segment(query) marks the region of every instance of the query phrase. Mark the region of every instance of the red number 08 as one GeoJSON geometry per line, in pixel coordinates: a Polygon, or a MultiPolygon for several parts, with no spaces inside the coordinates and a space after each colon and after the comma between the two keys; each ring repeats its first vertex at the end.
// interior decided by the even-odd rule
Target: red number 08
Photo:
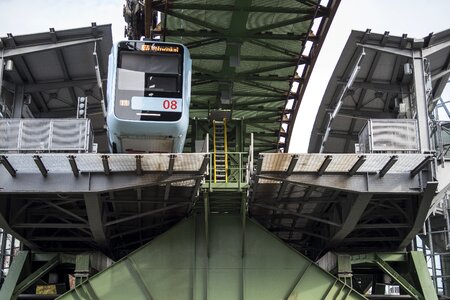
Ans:
{"type": "Polygon", "coordinates": [[[166,109],[176,110],[177,108],[177,101],[175,100],[170,100],[172,101],[166,100],[164,100],[163,103],[163,108],[166,109]]]}

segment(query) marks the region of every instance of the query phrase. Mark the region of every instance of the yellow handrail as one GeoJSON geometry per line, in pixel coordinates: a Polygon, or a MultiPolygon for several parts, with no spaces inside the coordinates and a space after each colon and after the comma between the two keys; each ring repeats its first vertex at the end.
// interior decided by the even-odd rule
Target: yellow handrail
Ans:
{"type": "Polygon", "coordinates": [[[216,127],[215,120],[213,120],[213,156],[214,174],[214,183],[218,182],[217,181],[217,177],[216,172],[217,172],[216,165],[216,127]]]}
{"type": "Polygon", "coordinates": [[[224,133],[224,149],[225,155],[224,153],[225,167],[225,182],[228,183],[228,158],[227,141],[227,127],[226,118],[223,119],[224,133]]]}

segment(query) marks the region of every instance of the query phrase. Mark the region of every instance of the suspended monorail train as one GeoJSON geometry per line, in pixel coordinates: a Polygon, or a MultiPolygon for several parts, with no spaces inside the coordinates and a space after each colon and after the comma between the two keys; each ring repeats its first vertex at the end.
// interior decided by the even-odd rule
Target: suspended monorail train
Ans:
{"type": "Polygon", "coordinates": [[[188,49],[180,44],[151,41],[129,41],[120,42],[114,45],[109,57],[107,99],[107,116],[108,140],[111,152],[116,153],[127,153],[182,152],[189,123],[189,111],[191,88],[191,75],[192,63],[188,49]]]}

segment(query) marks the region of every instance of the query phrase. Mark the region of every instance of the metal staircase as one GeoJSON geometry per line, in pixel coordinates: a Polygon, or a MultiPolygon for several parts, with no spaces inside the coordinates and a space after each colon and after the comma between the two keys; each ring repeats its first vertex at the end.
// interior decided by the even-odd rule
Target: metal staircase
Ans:
{"type": "Polygon", "coordinates": [[[213,153],[214,183],[223,182],[228,183],[228,160],[227,137],[227,125],[225,117],[222,121],[217,121],[213,120],[213,153]]]}

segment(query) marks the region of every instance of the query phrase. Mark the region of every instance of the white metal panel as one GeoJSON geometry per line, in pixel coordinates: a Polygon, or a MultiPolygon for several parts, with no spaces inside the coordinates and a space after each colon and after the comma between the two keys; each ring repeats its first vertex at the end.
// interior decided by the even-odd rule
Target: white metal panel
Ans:
{"type": "Polygon", "coordinates": [[[199,170],[203,162],[205,154],[203,153],[193,153],[189,154],[185,154],[181,155],[177,154],[175,159],[174,166],[174,171],[194,171],[199,170]]]}
{"type": "MultiPolygon", "coordinates": [[[[324,173],[347,173],[358,160],[361,154],[332,154],[332,160],[324,173]]],[[[298,154],[298,160],[293,172],[299,172],[312,173],[317,172],[322,165],[327,155],[323,154],[298,154]]],[[[409,173],[421,162],[430,155],[425,154],[395,154],[399,159],[389,171],[389,173],[409,173]]],[[[290,155],[273,153],[275,154],[264,154],[263,165],[261,172],[281,172],[286,171],[290,161],[290,155]]],[[[366,160],[357,171],[363,173],[376,173],[380,171],[394,154],[366,154],[366,160]]]]}
{"type": "Polygon", "coordinates": [[[351,167],[358,161],[359,157],[358,155],[351,155],[353,154],[348,155],[342,154],[344,155],[333,155],[330,163],[326,170],[326,172],[348,172],[351,167]]]}
{"type": "Polygon", "coordinates": [[[286,171],[289,165],[292,155],[290,154],[283,153],[279,153],[274,155],[270,154],[264,154],[264,159],[262,165],[261,171],[286,171]]]}
{"type": "Polygon", "coordinates": [[[320,154],[300,154],[296,165],[294,169],[294,172],[317,172],[320,167],[325,159],[326,155],[320,154]]]}

